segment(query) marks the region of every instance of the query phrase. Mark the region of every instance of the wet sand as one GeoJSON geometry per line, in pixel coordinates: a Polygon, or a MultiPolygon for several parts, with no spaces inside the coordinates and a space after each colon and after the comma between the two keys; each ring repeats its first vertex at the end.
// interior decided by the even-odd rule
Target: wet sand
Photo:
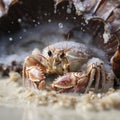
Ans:
{"type": "Polygon", "coordinates": [[[94,94],[93,92],[89,92],[89,93],[85,95],[75,94],[59,94],[54,91],[40,91],[28,88],[23,88],[21,84],[21,79],[19,79],[16,83],[15,81],[11,81],[10,78],[5,78],[0,80],[0,89],[1,87],[0,94],[0,119],[3,120],[22,120],[20,119],[27,120],[40,120],[38,119],[47,120],[58,120],[62,119],[63,120],[67,119],[71,120],[75,119],[78,120],[82,119],[83,120],[99,120],[103,119],[110,120],[118,120],[119,118],[120,98],[120,90],[115,91],[114,89],[110,89],[107,93],[102,94],[98,93],[99,94],[94,94]]]}

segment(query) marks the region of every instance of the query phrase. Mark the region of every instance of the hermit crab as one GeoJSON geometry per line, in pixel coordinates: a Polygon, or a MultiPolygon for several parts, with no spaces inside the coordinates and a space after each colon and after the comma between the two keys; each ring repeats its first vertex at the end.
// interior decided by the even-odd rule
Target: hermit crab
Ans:
{"type": "Polygon", "coordinates": [[[64,41],[56,43],[55,43],[43,49],[41,53],[38,49],[34,49],[31,55],[25,58],[24,64],[23,67],[23,84],[26,86],[33,86],[34,88],[43,89],[45,88],[46,75],[51,74],[56,74],[60,76],[54,80],[51,86],[52,90],[61,90],[58,92],[88,92],[90,88],[93,84],[95,81],[95,91],[97,92],[98,90],[103,91],[105,90],[105,87],[108,81],[108,77],[109,77],[109,81],[113,81],[114,80],[114,76],[112,72],[108,72],[104,67],[104,62],[98,58],[93,57],[94,54],[91,49],[86,46],[82,43],[80,43],[72,41],[64,41]]]}

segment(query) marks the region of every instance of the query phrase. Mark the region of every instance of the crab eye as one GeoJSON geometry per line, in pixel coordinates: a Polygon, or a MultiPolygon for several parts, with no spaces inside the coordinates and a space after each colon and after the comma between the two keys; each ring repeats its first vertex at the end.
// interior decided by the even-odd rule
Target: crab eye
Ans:
{"type": "Polygon", "coordinates": [[[60,56],[60,58],[63,58],[65,56],[64,51],[60,56]]]}
{"type": "Polygon", "coordinates": [[[52,54],[52,53],[49,49],[48,54],[51,58],[52,54]]]}

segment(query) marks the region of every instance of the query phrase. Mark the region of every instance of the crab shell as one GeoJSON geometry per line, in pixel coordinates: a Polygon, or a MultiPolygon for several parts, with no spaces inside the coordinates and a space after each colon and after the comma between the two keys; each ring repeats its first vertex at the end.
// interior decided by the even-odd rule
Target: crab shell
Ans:
{"type": "MultiPolygon", "coordinates": [[[[52,59],[58,61],[63,61],[59,56],[59,54],[61,51],[64,52],[66,58],[68,62],[70,69],[70,71],[75,71],[79,69],[80,69],[80,68],[89,58],[92,54],[91,50],[86,46],[84,44],[71,41],[67,42],[69,41],[63,41],[61,42],[60,42],[50,45],[47,47],[43,49],[42,55],[49,60],[50,60],[50,58],[48,54],[48,51],[51,50],[52,54],[53,54],[52,59]]],[[[61,65],[58,66],[56,63],[56,68],[59,69],[63,70],[62,69],[62,67],[67,63],[62,62],[61,65]]],[[[45,62],[44,64],[46,64],[45,62]]],[[[51,64],[53,64],[52,62],[51,64]]]]}

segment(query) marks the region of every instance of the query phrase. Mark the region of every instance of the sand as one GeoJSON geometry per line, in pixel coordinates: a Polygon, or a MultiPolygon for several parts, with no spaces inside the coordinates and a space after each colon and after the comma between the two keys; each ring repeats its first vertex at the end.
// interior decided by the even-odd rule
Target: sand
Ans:
{"type": "Polygon", "coordinates": [[[108,92],[106,93],[101,94],[101,93],[96,94],[92,92],[90,92],[87,94],[75,94],[77,93],[69,94],[59,94],[54,91],[45,91],[47,90],[42,91],[34,90],[36,89],[26,88],[22,87],[21,81],[23,81],[21,79],[17,80],[18,81],[8,78],[4,78],[0,80],[0,86],[1,90],[0,91],[0,120],[22,120],[20,119],[27,120],[40,120],[38,119],[47,120],[61,120],[59,119],[66,120],[66,119],[73,120],[73,119],[80,120],[99,120],[103,119],[110,120],[117,120],[119,119],[120,97],[120,90],[115,90],[111,88],[110,88],[108,92]]]}

